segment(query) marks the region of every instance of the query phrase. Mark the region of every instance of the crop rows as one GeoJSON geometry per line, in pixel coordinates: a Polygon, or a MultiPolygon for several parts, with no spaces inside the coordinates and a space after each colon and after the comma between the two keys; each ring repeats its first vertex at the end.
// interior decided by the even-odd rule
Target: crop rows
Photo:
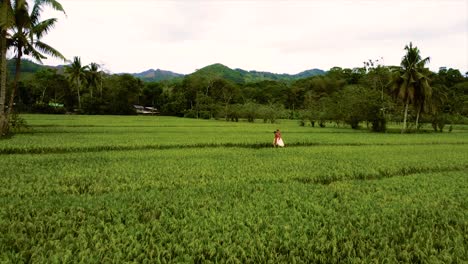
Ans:
{"type": "Polygon", "coordinates": [[[360,263],[365,262],[423,262],[464,263],[467,255],[467,210],[465,172],[423,174],[391,178],[380,181],[351,181],[339,182],[329,185],[306,185],[292,182],[284,183],[223,183],[204,186],[199,184],[186,188],[175,187],[164,189],[152,188],[90,196],[76,195],[29,199],[15,199],[2,208],[0,230],[3,235],[0,241],[1,259],[15,262],[20,261],[47,262],[84,261],[89,263],[134,261],[141,262],[197,262],[206,260],[239,263],[278,262],[360,263]]]}
{"type": "Polygon", "coordinates": [[[341,180],[364,179],[375,179],[417,173],[467,170],[468,166],[468,154],[465,146],[438,145],[428,146],[349,146],[303,147],[279,149],[244,149],[240,148],[172,149],[161,151],[146,150],[142,151],[125,151],[86,153],[31,155],[4,155],[0,162],[5,174],[0,180],[2,191],[8,191],[10,195],[48,195],[47,191],[71,193],[102,193],[123,190],[147,188],[147,183],[152,187],[165,187],[166,184],[184,187],[194,184],[209,184],[217,182],[244,182],[249,183],[264,182],[285,182],[296,181],[304,183],[328,183],[341,180]]]}
{"type": "Polygon", "coordinates": [[[28,116],[33,132],[28,132],[0,142],[0,263],[51,263],[74,262],[96,263],[125,262],[152,263],[211,262],[246,263],[466,263],[468,259],[468,141],[463,130],[449,134],[386,135],[340,129],[305,128],[288,121],[280,123],[288,147],[280,150],[270,147],[274,125],[203,121],[158,117],[158,124],[150,125],[155,120],[143,117],[28,116]]]}
{"type": "Polygon", "coordinates": [[[0,154],[49,153],[62,153],[125,150],[132,150],[211,147],[236,147],[255,148],[270,147],[273,136],[272,131],[279,127],[283,130],[283,135],[287,146],[325,146],[329,145],[338,146],[355,145],[427,145],[450,144],[468,144],[468,135],[465,130],[459,129],[452,133],[434,133],[402,135],[398,134],[378,134],[341,128],[321,128],[299,127],[295,121],[284,121],[280,124],[246,123],[223,122],[210,120],[193,120],[187,119],[181,120],[165,117],[136,117],[132,118],[118,117],[94,117],[72,116],[67,117],[30,116],[28,120],[32,130],[28,132],[16,135],[12,139],[0,141],[0,154]]]}

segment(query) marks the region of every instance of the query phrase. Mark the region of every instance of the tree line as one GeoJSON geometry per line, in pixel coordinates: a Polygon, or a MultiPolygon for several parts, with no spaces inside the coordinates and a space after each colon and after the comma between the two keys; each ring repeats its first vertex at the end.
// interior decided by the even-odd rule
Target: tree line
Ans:
{"type": "Polygon", "coordinates": [[[431,123],[435,131],[442,131],[446,123],[466,122],[468,115],[468,74],[462,75],[458,69],[440,68],[438,72],[432,72],[426,67],[430,57],[422,58],[420,50],[411,43],[405,46],[405,53],[399,66],[385,66],[378,60],[368,60],[360,67],[351,69],[335,67],[322,75],[296,80],[265,80],[245,83],[238,78],[228,78],[238,75],[225,72],[221,75],[212,74],[208,71],[199,71],[176,80],[155,82],[145,82],[129,74],[106,74],[97,63],[82,65],[80,57],[76,57],[64,68],[45,68],[27,79],[20,80],[22,56],[27,54],[39,63],[47,54],[65,60],[64,56],[52,47],[41,41],[42,37],[51,30],[57,20],[53,18],[44,20],[39,19],[43,6],[50,6],[65,13],[59,2],[52,0],[35,0],[31,9],[27,1],[1,1],[0,20],[0,49],[2,54],[0,64],[0,135],[7,135],[14,121],[14,112],[104,114],[136,114],[134,105],[150,106],[159,109],[161,114],[208,119],[218,117],[232,122],[243,118],[249,121],[275,122],[280,118],[299,119],[302,125],[323,126],[332,121],[339,125],[346,124],[356,129],[364,124],[374,131],[385,131],[387,121],[402,122],[402,133],[410,127],[419,128],[422,123],[431,123]],[[15,74],[7,79],[6,53],[9,49],[15,52],[15,74]]]}
{"type": "Polygon", "coordinates": [[[84,114],[136,114],[133,105],[151,106],[160,110],[161,114],[206,119],[217,118],[233,121],[244,119],[250,122],[274,122],[280,118],[298,119],[302,125],[323,126],[330,122],[355,128],[365,125],[375,131],[385,131],[387,122],[401,122],[403,132],[409,128],[417,129],[424,123],[430,123],[436,131],[442,131],[446,123],[467,122],[468,112],[468,79],[455,69],[440,68],[438,72],[431,72],[425,67],[430,58],[421,58],[419,49],[410,44],[405,47],[406,53],[403,58],[401,66],[383,66],[378,59],[364,62],[362,67],[352,69],[336,67],[329,70],[326,74],[292,81],[264,80],[259,82],[241,83],[226,78],[194,73],[173,81],[145,82],[129,74],[111,75],[100,70],[97,64],[82,66],[78,56],[62,71],[55,69],[45,69],[35,74],[30,80],[21,82],[17,99],[20,111],[55,113],[76,112],[84,114]]]}

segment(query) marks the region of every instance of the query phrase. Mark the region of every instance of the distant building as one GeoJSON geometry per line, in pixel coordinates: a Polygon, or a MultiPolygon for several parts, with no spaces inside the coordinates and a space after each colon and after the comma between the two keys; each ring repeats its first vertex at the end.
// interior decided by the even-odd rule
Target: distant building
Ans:
{"type": "Polygon", "coordinates": [[[156,115],[160,113],[157,108],[152,107],[148,107],[137,105],[133,105],[134,109],[136,110],[137,114],[148,115],[156,115]]]}

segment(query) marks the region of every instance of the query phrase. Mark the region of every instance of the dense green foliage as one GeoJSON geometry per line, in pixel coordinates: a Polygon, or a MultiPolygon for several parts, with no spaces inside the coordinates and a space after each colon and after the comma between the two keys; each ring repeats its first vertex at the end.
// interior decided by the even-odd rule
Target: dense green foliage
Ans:
{"type": "Polygon", "coordinates": [[[114,262],[216,262],[257,263],[262,262],[337,263],[390,262],[421,263],[425,262],[462,263],[468,260],[468,180],[467,126],[455,126],[452,133],[400,134],[376,134],[344,128],[310,128],[297,126],[296,122],[283,120],[278,124],[230,122],[159,117],[25,115],[30,129],[16,134],[12,139],[0,141],[0,205],[0,262],[84,262],[91,263],[114,262]],[[287,147],[283,149],[271,148],[272,130],[281,127],[287,147]]]}
{"type": "MultiPolygon", "coordinates": [[[[20,110],[28,112],[55,113],[74,112],[88,114],[135,114],[134,104],[156,108],[161,114],[205,119],[218,118],[234,121],[244,118],[252,122],[257,119],[273,123],[278,119],[285,118],[301,120],[302,125],[321,126],[333,122],[339,125],[346,124],[355,129],[362,128],[365,123],[367,128],[379,132],[386,131],[388,122],[402,122],[405,129],[419,130],[422,124],[431,124],[434,131],[447,131],[447,125],[468,122],[468,79],[455,69],[440,68],[439,72],[435,73],[424,68],[429,58],[422,59],[418,48],[410,45],[405,48],[407,53],[403,58],[401,67],[389,67],[381,65],[379,61],[368,60],[362,67],[353,69],[334,67],[325,73],[313,69],[296,75],[273,75],[269,73],[231,69],[221,64],[214,64],[198,70],[192,74],[170,80],[155,82],[145,82],[129,74],[109,75],[105,73],[94,63],[94,71],[84,69],[82,78],[78,81],[70,72],[66,72],[69,83],[63,83],[61,76],[64,71],[38,71],[31,79],[21,82],[18,104],[20,110]],[[49,82],[43,82],[44,78],[48,78],[49,82]],[[50,88],[59,86],[63,89],[50,88]]],[[[155,71],[149,71],[142,76],[154,77],[155,71]]]]}
{"type": "Polygon", "coordinates": [[[57,11],[65,13],[61,4],[55,0],[15,1],[6,0],[1,2],[0,11],[0,68],[0,137],[8,136],[10,133],[10,127],[14,127],[14,120],[17,97],[19,91],[22,59],[25,55],[29,56],[41,64],[46,55],[58,58],[66,62],[66,58],[56,49],[41,40],[55,25],[58,19],[52,18],[42,20],[41,16],[45,6],[47,6],[57,11]],[[8,68],[6,56],[9,50],[13,51],[15,55],[15,75],[9,88],[7,82],[8,68]],[[6,99],[8,94],[9,100],[6,99]]]}
{"type": "MultiPolygon", "coordinates": [[[[327,122],[345,123],[356,129],[364,122],[369,123],[371,128],[376,131],[385,130],[385,123],[391,121],[403,121],[405,104],[393,97],[390,87],[391,75],[390,69],[380,66],[367,67],[353,70],[334,67],[325,75],[311,77],[291,82],[268,80],[257,82],[244,82],[239,75],[231,74],[237,72],[220,65],[216,65],[186,76],[182,80],[147,83],[138,80],[130,75],[109,75],[98,73],[98,80],[92,86],[84,81],[81,88],[83,100],[80,112],[90,114],[133,114],[133,104],[157,107],[164,115],[173,115],[203,118],[217,117],[235,121],[240,118],[257,119],[273,122],[279,118],[289,118],[302,119],[304,124],[323,125],[327,122]]],[[[433,89],[430,111],[421,112],[418,107],[408,109],[408,119],[413,122],[418,116],[421,123],[432,123],[434,129],[442,130],[446,124],[465,122],[468,115],[467,82],[458,70],[442,68],[437,74],[433,73],[429,76],[433,89]]],[[[23,81],[20,86],[19,105],[23,111],[40,111],[47,113],[74,111],[78,105],[75,82],[63,83],[62,73],[49,70],[44,75],[44,71],[37,72],[30,81],[23,81]],[[51,102],[63,104],[63,111],[52,106],[47,107],[51,102]],[[47,82],[43,82],[43,78],[48,78],[47,82]]]]}

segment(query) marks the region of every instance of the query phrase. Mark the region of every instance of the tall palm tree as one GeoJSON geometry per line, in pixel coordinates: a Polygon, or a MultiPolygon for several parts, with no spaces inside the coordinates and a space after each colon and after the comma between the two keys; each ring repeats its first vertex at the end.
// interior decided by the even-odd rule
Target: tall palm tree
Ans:
{"type": "Polygon", "coordinates": [[[432,105],[431,100],[433,96],[433,90],[429,83],[430,79],[427,77],[430,75],[430,71],[426,68],[424,68],[419,71],[420,77],[419,81],[416,85],[416,93],[414,106],[415,106],[417,114],[416,119],[416,128],[419,129],[418,125],[421,113],[428,113],[431,109],[432,105]]]}
{"type": "Polygon", "coordinates": [[[16,59],[15,76],[8,109],[8,114],[12,112],[14,99],[17,90],[21,69],[21,60],[23,55],[29,55],[40,63],[46,58],[43,54],[51,55],[51,56],[66,60],[62,54],[52,47],[41,41],[41,38],[52,29],[57,21],[55,18],[40,21],[40,17],[43,4],[49,4],[56,10],[64,12],[63,8],[56,0],[36,0],[31,12],[29,13],[29,7],[27,2],[23,0],[24,1],[14,1],[13,13],[15,20],[15,24],[12,35],[8,42],[8,44],[14,48],[16,52],[16,59]]]}
{"type": "MultiPolygon", "coordinates": [[[[53,26],[56,20],[39,22],[39,16],[42,10],[42,6],[47,5],[51,6],[53,9],[64,12],[62,6],[56,0],[35,0],[35,4],[30,16],[28,13],[28,2],[25,0],[2,0],[0,3],[0,91],[0,136],[7,134],[9,129],[8,125],[9,121],[9,113],[12,111],[14,95],[16,88],[13,89],[11,98],[9,108],[6,107],[6,76],[7,72],[6,67],[6,55],[9,45],[14,44],[13,36],[16,34],[15,38],[26,46],[20,47],[16,47],[18,60],[21,61],[22,54],[32,54],[33,58],[44,58],[41,52],[53,55],[59,53],[40,41],[43,35],[47,33],[53,26]],[[20,32],[25,36],[20,39],[20,32]],[[9,31],[15,29],[14,33],[9,31]]],[[[17,87],[19,76],[15,76],[15,82],[14,87],[17,87]]],[[[20,74],[19,65],[15,73],[20,74]]]]}
{"type": "Polygon", "coordinates": [[[70,65],[65,67],[65,72],[68,76],[69,79],[72,84],[76,86],[78,98],[78,108],[81,109],[80,89],[83,82],[86,81],[86,71],[88,70],[88,66],[82,66],[80,57],[74,56],[73,61],[70,65]]]}
{"type": "Polygon", "coordinates": [[[8,133],[8,125],[9,121],[6,115],[6,91],[7,63],[6,59],[7,47],[7,41],[8,31],[14,24],[13,14],[10,0],[2,0],[0,4],[0,68],[0,137],[8,133]]]}
{"type": "Polygon", "coordinates": [[[401,66],[394,68],[393,77],[393,92],[403,101],[405,106],[404,115],[403,127],[401,132],[404,133],[407,127],[407,122],[408,108],[411,103],[415,106],[418,113],[416,122],[418,122],[420,113],[426,106],[430,99],[432,92],[427,75],[427,70],[424,66],[430,61],[429,57],[422,59],[420,51],[417,47],[413,47],[411,41],[410,44],[405,46],[406,53],[401,62],[401,66]]]}
{"type": "MultiPolygon", "coordinates": [[[[93,88],[97,88],[98,82],[100,81],[101,75],[100,71],[99,70],[100,66],[96,63],[95,64],[94,62],[89,65],[89,68],[87,72],[87,83],[90,90],[90,95],[92,99],[93,95],[93,88]]],[[[102,91],[101,89],[101,93],[102,95],[102,91]]]]}

